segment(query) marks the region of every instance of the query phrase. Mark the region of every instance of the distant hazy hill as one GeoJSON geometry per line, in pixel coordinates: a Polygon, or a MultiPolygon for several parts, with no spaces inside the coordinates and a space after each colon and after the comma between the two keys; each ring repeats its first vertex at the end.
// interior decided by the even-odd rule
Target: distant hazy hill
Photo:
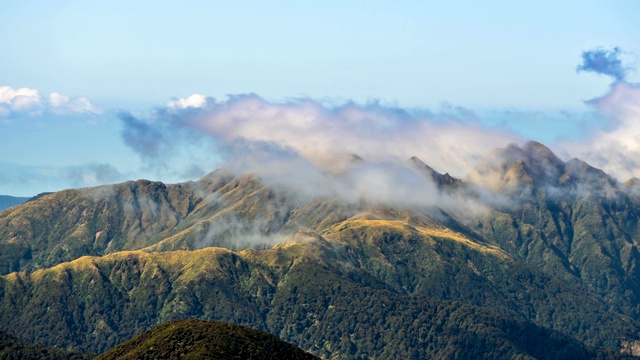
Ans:
{"type": "Polygon", "coordinates": [[[4,195],[0,195],[0,211],[4,210],[10,207],[21,204],[28,200],[30,198],[26,197],[16,197],[4,195]]]}
{"type": "Polygon", "coordinates": [[[564,162],[542,145],[534,142],[500,149],[462,180],[440,174],[418,159],[412,157],[407,164],[420,173],[425,186],[435,186],[443,197],[459,204],[427,207],[377,204],[363,199],[351,202],[337,197],[309,198],[288,188],[268,186],[254,176],[235,177],[218,170],[195,182],[170,185],[142,180],[88,189],[70,190],[45,195],[0,213],[0,325],[28,342],[98,353],[166,321],[184,318],[219,320],[267,331],[317,356],[340,359],[465,357],[472,358],[574,358],[611,357],[623,347],[634,348],[640,338],[640,180],[621,182],[577,159],[564,162]],[[472,208],[481,200],[483,209],[472,208]]]}
{"type": "Polygon", "coordinates": [[[96,358],[96,360],[119,359],[206,359],[233,360],[237,359],[256,360],[284,359],[299,360],[312,360],[317,358],[301,349],[279,339],[272,334],[242,326],[213,321],[193,320],[181,320],[166,323],[158,326],[131,339],[113,348],[96,358]]]}

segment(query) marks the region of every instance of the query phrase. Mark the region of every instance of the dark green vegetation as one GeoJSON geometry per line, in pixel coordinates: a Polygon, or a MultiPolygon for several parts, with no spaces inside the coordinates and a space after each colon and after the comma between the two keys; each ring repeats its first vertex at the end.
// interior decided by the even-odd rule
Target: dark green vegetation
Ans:
{"type": "Polygon", "coordinates": [[[0,195],[0,211],[4,210],[11,207],[22,204],[23,203],[29,199],[28,197],[16,197],[4,195],[0,195]]]}
{"type": "MultiPolygon", "coordinates": [[[[343,358],[408,356],[420,358],[451,355],[481,358],[509,357],[553,349],[547,356],[575,354],[576,358],[589,358],[592,353],[583,344],[555,332],[478,307],[416,295],[401,295],[387,289],[384,284],[358,270],[349,274],[335,274],[341,270],[325,265],[337,261],[330,244],[298,243],[261,252],[247,251],[238,254],[222,249],[211,248],[190,252],[154,253],[133,252],[116,254],[100,258],[84,258],[30,275],[13,274],[7,277],[4,288],[13,290],[17,284],[27,285],[17,289],[23,296],[7,294],[7,298],[24,300],[13,304],[3,303],[1,322],[13,328],[27,330],[19,334],[26,339],[32,334],[41,336],[28,340],[49,345],[62,345],[83,350],[101,351],[152,326],[157,322],[188,317],[224,320],[267,330],[318,355],[343,358]],[[290,264],[285,268],[268,266],[272,262],[290,264]],[[25,315],[18,318],[11,317],[20,312],[25,315]]],[[[612,327],[625,327],[597,312],[591,319],[612,327]]]]}
{"type": "Polygon", "coordinates": [[[121,359],[203,359],[232,360],[236,359],[257,360],[281,359],[300,360],[312,360],[317,358],[299,348],[287,343],[268,333],[241,326],[213,321],[193,320],[181,320],[165,323],[137,336],[117,346],[96,358],[96,360],[121,359]]]}
{"type": "Polygon", "coordinates": [[[12,336],[4,332],[0,331],[0,360],[76,360],[91,359],[93,356],[66,351],[47,348],[37,345],[33,345],[23,342],[12,336]]]}
{"type": "Polygon", "coordinates": [[[249,176],[237,178],[217,171],[193,183],[169,185],[141,180],[117,185],[52,193],[0,213],[0,274],[0,324],[0,328],[11,329],[20,338],[33,343],[98,353],[163,322],[186,318],[218,320],[264,330],[323,358],[588,358],[609,357],[640,340],[640,252],[640,188],[635,180],[622,184],[577,159],[564,163],[539,143],[528,143],[522,148],[511,146],[495,153],[492,161],[480,166],[463,181],[436,172],[415,158],[410,161],[425,177],[425,186],[434,186],[454,200],[484,199],[485,208],[466,211],[467,201],[456,206],[413,208],[384,206],[361,201],[356,204],[334,199],[302,198],[285,189],[267,186],[249,176]]]}

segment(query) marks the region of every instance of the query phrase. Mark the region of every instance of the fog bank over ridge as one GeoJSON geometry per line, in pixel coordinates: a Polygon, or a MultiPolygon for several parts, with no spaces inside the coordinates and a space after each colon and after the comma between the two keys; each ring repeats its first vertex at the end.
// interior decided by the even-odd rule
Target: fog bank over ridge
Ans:
{"type": "Polygon", "coordinates": [[[144,115],[121,112],[122,140],[150,166],[167,169],[171,157],[198,143],[210,146],[211,157],[220,159],[217,166],[240,176],[247,174],[258,176],[268,185],[283,186],[306,198],[335,197],[351,202],[366,199],[375,203],[414,206],[441,206],[477,208],[476,203],[501,202],[496,193],[520,183],[536,182],[544,177],[552,187],[569,184],[560,180],[561,175],[570,178],[583,166],[570,159],[577,158],[594,167],[601,169],[621,183],[632,177],[640,177],[640,146],[635,139],[640,138],[640,128],[636,121],[640,116],[640,85],[626,81],[629,70],[619,59],[622,50],[597,48],[583,53],[577,72],[588,72],[610,77],[613,81],[608,92],[600,97],[585,101],[592,113],[584,115],[584,136],[571,140],[559,140],[543,145],[525,138],[505,126],[491,126],[470,109],[445,105],[438,112],[392,106],[376,101],[361,103],[346,101],[336,104],[309,98],[297,98],[276,102],[251,93],[215,98],[197,94],[169,101],[166,105],[144,115]],[[463,191],[443,191],[443,182],[455,183],[464,178],[463,183],[476,188],[472,197],[463,191]],[[413,163],[408,159],[418,159],[424,166],[413,163]],[[524,164],[513,163],[511,156],[524,164]],[[592,119],[601,122],[597,127],[592,119]]]}

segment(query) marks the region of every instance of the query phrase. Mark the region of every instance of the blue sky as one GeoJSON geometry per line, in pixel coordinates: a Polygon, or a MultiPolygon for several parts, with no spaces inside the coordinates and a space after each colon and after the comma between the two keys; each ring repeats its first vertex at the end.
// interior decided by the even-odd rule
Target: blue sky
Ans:
{"type": "MultiPolygon", "coordinates": [[[[221,107],[263,105],[249,108],[283,112],[290,116],[312,116],[299,108],[309,106],[311,114],[326,113],[341,114],[354,109],[370,117],[383,113],[395,120],[454,124],[415,127],[432,131],[424,138],[455,139],[454,130],[463,127],[507,141],[533,139],[547,143],[564,156],[581,156],[597,163],[597,153],[587,146],[597,139],[606,139],[611,147],[615,132],[625,133],[620,124],[633,124],[609,108],[615,105],[633,112],[633,102],[604,101],[621,92],[635,96],[640,48],[640,9],[634,1],[443,2],[429,1],[282,1],[86,2],[78,1],[38,2],[0,1],[0,88],[11,89],[12,99],[26,99],[27,103],[0,106],[0,194],[29,196],[41,192],[147,177],[172,182],[196,178],[225,161],[227,144],[242,141],[278,142],[309,157],[310,151],[281,136],[266,137],[250,132],[189,119],[212,116],[222,122],[221,107]],[[612,52],[625,68],[624,80],[599,72],[577,71],[586,50],[602,49],[612,52]],[[207,110],[193,115],[193,110],[204,106],[169,106],[169,102],[189,98],[193,93],[206,96],[207,110]],[[37,102],[27,102],[35,96],[15,92],[24,88],[37,91],[37,102]],[[258,100],[233,98],[241,94],[256,94],[258,100]],[[153,154],[139,144],[158,147],[153,154]],[[127,114],[137,121],[125,122],[127,114]],[[299,99],[312,100],[313,107],[299,99]],[[585,102],[597,98],[605,98],[599,102],[585,102]]],[[[438,159],[442,147],[414,147],[420,157],[438,159]]],[[[272,118],[256,115],[281,127],[262,131],[300,136],[272,118]]],[[[464,177],[467,164],[445,169],[446,161],[436,168],[464,177]]],[[[628,164],[625,169],[610,168],[621,180],[636,173],[628,164]]],[[[637,150],[632,143],[625,143],[631,152],[619,155],[621,164],[637,150]]],[[[367,141],[353,151],[367,151],[367,141]]],[[[352,125],[339,131],[361,131],[352,125]]],[[[246,127],[258,128],[260,124],[245,122],[246,127]]],[[[331,125],[333,117],[318,116],[331,125]]],[[[464,150],[483,150],[484,146],[464,150]]]]}

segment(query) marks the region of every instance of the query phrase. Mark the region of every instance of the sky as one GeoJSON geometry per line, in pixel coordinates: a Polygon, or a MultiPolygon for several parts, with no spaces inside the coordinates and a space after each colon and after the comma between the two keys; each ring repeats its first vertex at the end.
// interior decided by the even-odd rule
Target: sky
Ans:
{"type": "Polygon", "coordinates": [[[171,182],[194,180],[220,166],[229,164],[246,169],[258,167],[290,171],[282,162],[301,164],[296,172],[338,167],[349,154],[382,164],[417,156],[439,171],[463,178],[490,149],[535,139],[549,146],[565,160],[576,156],[624,181],[640,174],[640,35],[640,8],[635,1],[446,2],[442,1],[182,1],[91,2],[73,1],[0,1],[0,195],[28,196],[68,188],[93,186],[141,178],[171,182]]]}

